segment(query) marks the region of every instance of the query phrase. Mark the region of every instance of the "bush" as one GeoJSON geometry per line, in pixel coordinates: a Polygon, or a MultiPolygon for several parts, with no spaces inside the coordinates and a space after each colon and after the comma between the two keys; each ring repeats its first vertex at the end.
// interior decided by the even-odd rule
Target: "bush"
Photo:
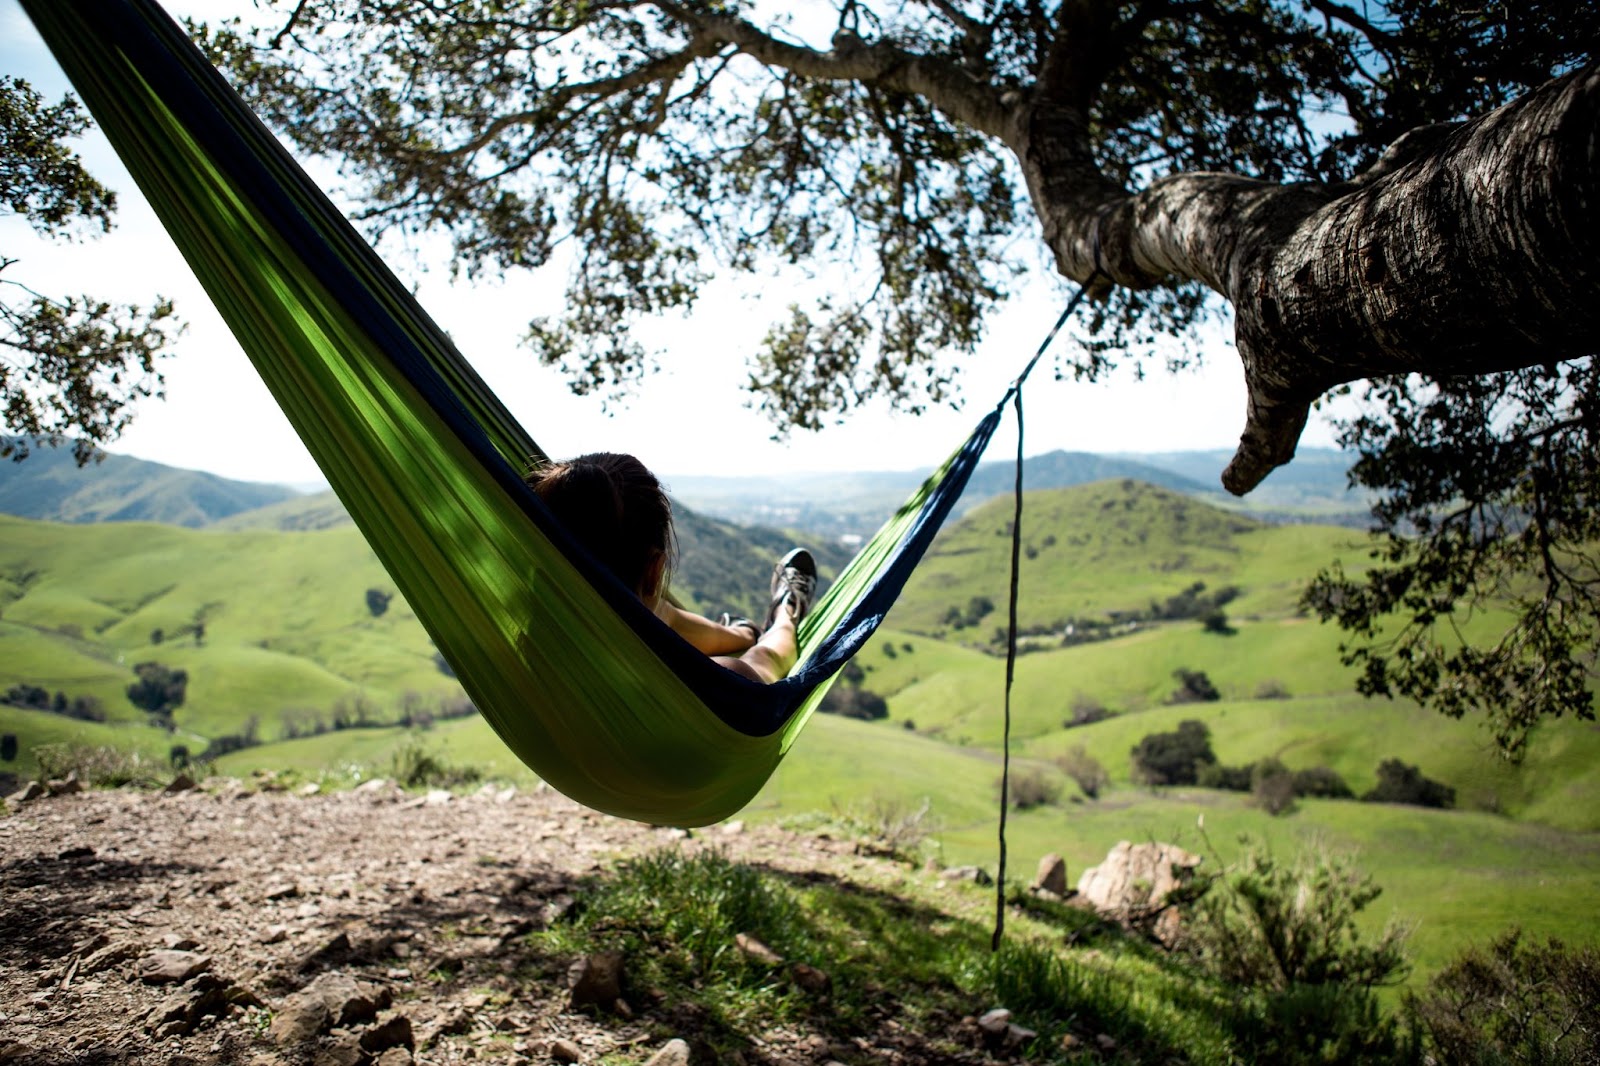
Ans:
{"type": "Polygon", "coordinates": [[[479,768],[452,764],[442,756],[429,751],[419,743],[410,742],[397,751],[392,760],[392,775],[401,786],[408,788],[450,788],[478,782],[483,777],[479,768]]]}
{"type": "Polygon", "coordinates": [[[1179,668],[1172,673],[1181,685],[1169,696],[1167,702],[1174,705],[1201,702],[1217,701],[1221,699],[1220,693],[1204,672],[1179,668]]]}
{"type": "Polygon", "coordinates": [[[1268,758],[1257,762],[1251,769],[1251,784],[1250,789],[1253,803],[1271,815],[1276,816],[1291,813],[1295,808],[1294,776],[1278,759],[1268,758]]]}
{"type": "Polygon", "coordinates": [[[1402,804],[1426,807],[1449,808],[1455,805],[1455,788],[1425,777],[1417,766],[1410,766],[1397,759],[1388,759],[1378,766],[1378,782],[1375,788],[1361,796],[1362,801],[1402,804]]]}
{"type": "Polygon", "coordinates": [[[879,720],[889,716],[886,699],[868,690],[844,684],[835,684],[824,696],[818,707],[818,711],[861,720],[879,720]]]}
{"type": "Polygon", "coordinates": [[[1097,799],[1099,795],[1110,783],[1109,774],[1101,763],[1090,755],[1082,745],[1075,745],[1056,760],[1057,764],[1078,786],[1084,795],[1090,799],[1097,799]]]}
{"type": "Polygon", "coordinates": [[[1218,608],[1205,612],[1201,618],[1204,631],[1210,633],[1227,636],[1235,634],[1236,630],[1231,625],[1225,612],[1218,608]]]}
{"type": "Polygon", "coordinates": [[[1593,947],[1570,949],[1553,939],[1541,944],[1525,944],[1518,930],[1510,930],[1484,948],[1470,948],[1440,971],[1411,1006],[1442,1062],[1467,1066],[1522,1064],[1542,1066],[1579,1066],[1600,1062],[1600,1024],[1596,1013],[1600,1003],[1600,951],[1593,947]]]}
{"type": "Polygon", "coordinates": [[[42,687],[28,684],[19,684],[11,687],[0,701],[20,708],[42,710],[49,710],[51,701],[50,693],[42,687]]]}
{"type": "Polygon", "coordinates": [[[59,779],[74,773],[84,786],[120,787],[129,785],[140,786],[154,786],[163,778],[157,767],[135,752],[126,752],[110,747],[70,744],[50,744],[33,748],[40,778],[59,779]]]}
{"type": "Polygon", "coordinates": [[[1072,701],[1070,717],[1063,721],[1063,728],[1070,728],[1090,724],[1106,719],[1111,716],[1109,709],[1096,699],[1087,696],[1079,695],[1072,701]]]}
{"type": "Polygon", "coordinates": [[[1200,787],[1237,792],[1251,791],[1253,766],[1232,767],[1214,763],[1199,765],[1195,781],[1200,787]]]}
{"type": "Polygon", "coordinates": [[[365,600],[368,611],[374,617],[379,617],[386,613],[393,595],[376,588],[369,588],[365,594],[365,600]]]}
{"type": "Polygon", "coordinates": [[[169,750],[169,765],[175,770],[185,770],[190,764],[191,760],[190,749],[185,745],[173,745],[169,750]]]}
{"type": "Polygon", "coordinates": [[[1409,1049],[1394,1022],[1380,1012],[1374,989],[1399,982],[1408,969],[1403,950],[1405,932],[1392,925],[1374,941],[1367,940],[1358,929],[1357,917],[1382,891],[1344,858],[1307,851],[1291,864],[1280,863],[1258,846],[1214,881],[1197,904],[1189,925],[1189,948],[1203,968],[1233,993],[1231,1026],[1240,1037],[1242,1061],[1279,1063],[1388,1062],[1401,1060],[1409,1049]]]}
{"type": "Polygon", "coordinates": [[[19,745],[17,735],[13,733],[6,733],[0,736],[0,761],[11,762],[16,760],[19,745]]]}
{"type": "Polygon", "coordinates": [[[1302,797],[1344,799],[1353,798],[1353,792],[1341,777],[1329,767],[1314,767],[1294,772],[1294,790],[1296,795],[1302,797]]]}
{"type": "Polygon", "coordinates": [[[1258,684],[1254,697],[1261,700],[1278,699],[1286,699],[1290,697],[1290,692],[1284,683],[1277,679],[1266,679],[1258,684]]]}
{"type": "Polygon", "coordinates": [[[1141,783],[1155,785],[1197,784],[1199,767],[1216,762],[1210,743],[1208,727],[1196,720],[1185,720],[1180,722],[1176,732],[1148,734],[1132,750],[1133,776],[1141,783]]]}
{"type": "MultiPolygon", "coordinates": [[[[1009,803],[1015,809],[1021,811],[1056,804],[1062,788],[1055,778],[1036,766],[1011,773],[1009,783],[1009,803]]],[[[997,780],[996,787],[1000,787],[1001,782],[997,780]]]]}

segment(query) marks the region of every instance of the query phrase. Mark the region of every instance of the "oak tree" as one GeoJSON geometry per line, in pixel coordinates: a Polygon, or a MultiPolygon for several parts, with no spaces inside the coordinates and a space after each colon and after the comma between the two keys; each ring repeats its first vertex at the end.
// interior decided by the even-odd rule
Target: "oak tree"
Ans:
{"type": "MultiPolygon", "coordinates": [[[[158,297],[149,309],[111,303],[88,295],[50,296],[34,291],[11,273],[18,260],[0,253],[0,426],[14,436],[0,435],[0,457],[24,458],[34,443],[58,445],[71,438],[80,465],[98,454],[97,447],[117,437],[133,418],[133,400],[160,394],[162,379],[154,363],[178,331],[171,303],[158,297]]],[[[111,228],[116,194],[92,177],[66,142],[85,131],[89,120],[70,96],[52,105],[25,80],[0,75],[0,218],[9,213],[26,219],[37,232],[68,241],[111,228]]]]}
{"type": "Polygon", "coordinates": [[[1311,593],[1316,609],[1354,629],[1366,689],[1491,710],[1510,750],[1540,713],[1588,713],[1600,575],[1590,560],[1600,422],[1591,357],[1600,333],[1596,231],[1600,7],[1571,0],[1486,4],[1464,0],[916,0],[902,4],[844,0],[798,6],[739,0],[278,0],[278,20],[257,34],[224,22],[201,35],[261,114],[307,152],[335,159],[371,232],[442,230],[452,238],[455,268],[468,274],[570,264],[565,312],[531,322],[528,343],[583,391],[623,389],[655,364],[638,325],[665,311],[689,308],[713,272],[811,271],[830,293],[779,312],[749,371],[752,392],[780,424],[806,428],[876,397],[910,410],[948,399],[990,316],[1039,262],[1099,297],[1084,324],[1089,342],[1062,369],[1087,377],[1144,358],[1157,334],[1192,338],[1201,318],[1227,307],[1249,392],[1247,422],[1223,484],[1241,494],[1291,457],[1312,404],[1361,380],[1367,411],[1345,426],[1360,483],[1382,490],[1383,559],[1362,575],[1327,574],[1311,593]],[[1439,628],[1459,612],[1510,599],[1519,615],[1506,641],[1477,648],[1439,628]],[[1391,610],[1407,614],[1400,629],[1375,626],[1391,610]]]}

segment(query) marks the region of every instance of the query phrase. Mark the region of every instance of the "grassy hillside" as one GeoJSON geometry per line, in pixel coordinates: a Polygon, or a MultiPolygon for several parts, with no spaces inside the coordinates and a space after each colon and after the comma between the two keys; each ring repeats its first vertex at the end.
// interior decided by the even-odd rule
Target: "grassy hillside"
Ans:
{"type": "Polygon", "coordinates": [[[299,495],[289,487],[230,480],[203,472],[184,470],[108,453],[100,460],[79,468],[70,448],[32,448],[26,461],[0,463],[0,513],[38,519],[76,523],[116,521],[155,522],[197,528],[236,513],[266,506],[299,495]]]}

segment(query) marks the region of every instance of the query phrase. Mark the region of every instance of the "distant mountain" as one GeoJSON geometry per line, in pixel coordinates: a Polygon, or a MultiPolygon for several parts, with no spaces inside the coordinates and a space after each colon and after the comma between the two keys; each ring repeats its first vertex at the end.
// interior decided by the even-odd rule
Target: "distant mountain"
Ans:
{"type": "Polygon", "coordinates": [[[238,481],[108,453],[101,460],[78,468],[70,448],[34,448],[22,462],[0,461],[0,513],[41,520],[74,523],[143,521],[198,528],[226,517],[296,497],[298,493],[285,486],[238,481]]]}
{"type": "Polygon", "coordinates": [[[1369,516],[1370,493],[1349,487],[1347,474],[1356,457],[1338,449],[1300,448],[1292,462],[1275,470],[1255,489],[1242,499],[1229,496],[1220,487],[1219,476],[1233,456],[1230,450],[1217,450],[1130,454],[1119,457],[1129,461],[1139,461],[1199,483],[1201,494],[1226,501],[1228,506],[1280,520],[1289,517],[1364,526],[1369,516]]]}

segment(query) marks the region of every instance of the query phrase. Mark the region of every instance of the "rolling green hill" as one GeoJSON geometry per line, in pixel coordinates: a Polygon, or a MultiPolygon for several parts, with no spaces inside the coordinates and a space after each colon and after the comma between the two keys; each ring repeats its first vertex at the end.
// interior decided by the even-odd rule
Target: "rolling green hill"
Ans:
{"type": "Polygon", "coordinates": [[[109,453],[83,467],[77,466],[70,448],[33,448],[23,462],[0,462],[0,514],[71,523],[122,521],[155,522],[197,528],[234,514],[292,499],[300,494],[288,487],[231,480],[206,473],[179,469],[109,453]]]}

